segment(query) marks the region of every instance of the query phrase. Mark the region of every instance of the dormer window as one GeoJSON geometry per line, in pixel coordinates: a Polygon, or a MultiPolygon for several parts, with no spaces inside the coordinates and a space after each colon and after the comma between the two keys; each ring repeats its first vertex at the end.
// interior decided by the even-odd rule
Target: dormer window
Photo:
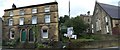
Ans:
{"type": "Polygon", "coordinates": [[[20,10],[19,14],[22,15],[24,15],[24,10],[20,10]]]}
{"type": "Polygon", "coordinates": [[[13,16],[13,11],[10,11],[9,14],[9,16],[13,16]]]}
{"type": "Polygon", "coordinates": [[[37,24],[37,16],[32,16],[32,24],[37,24]]]}
{"type": "Polygon", "coordinates": [[[45,12],[50,12],[50,6],[48,5],[46,5],[44,9],[45,9],[45,12]]]}
{"type": "Polygon", "coordinates": [[[37,13],[37,8],[35,6],[33,9],[32,7],[32,13],[34,13],[32,14],[37,13]]]}

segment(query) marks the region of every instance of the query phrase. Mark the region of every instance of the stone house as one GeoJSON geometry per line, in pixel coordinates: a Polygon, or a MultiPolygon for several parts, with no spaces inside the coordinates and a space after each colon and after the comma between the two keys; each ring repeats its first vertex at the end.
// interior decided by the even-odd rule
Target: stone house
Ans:
{"type": "Polygon", "coordinates": [[[90,24],[91,26],[91,19],[92,15],[90,15],[90,11],[88,11],[86,16],[86,14],[81,14],[80,16],[83,20],[85,23],[86,25],[87,23],[88,27],[86,30],[86,33],[91,33],[91,29],[90,31],[91,27],[90,24]]]}
{"type": "Polygon", "coordinates": [[[92,30],[91,28],[92,33],[99,34],[110,34],[111,35],[116,34],[120,34],[120,17],[118,13],[119,13],[119,7],[117,6],[107,4],[96,2],[95,5],[93,15],[91,18],[91,26],[92,30]],[[117,31],[117,32],[116,33],[116,31],[117,31]]]}
{"type": "Polygon", "coordinates": [[[1,17],[0,20],[0,47],[2,43],[2,23],[3,21],[1,17]]]}
{"type": "Polygon", "coordinates": [[[46,42],[50,41],[51,40],[58,41],[58,3],[56,2],[49,2],[51,3],[46,3],[34,5],[27,6],[21,7],[16,7],[15,3],[14,5],[13,3],[12,8],[8,9],[6,9],[4,10],[4,14],[3,19],[4,17],[3,28],[3,39],[6,43],[9,40],[15,40],[19,39],[20,43],[22,43],[26,42],[26,41],[30,43],[34,43],[36,41],[40,43],[41,42],[46,42]],[[48,41],[46,41],[47,39],[48,41]]]}

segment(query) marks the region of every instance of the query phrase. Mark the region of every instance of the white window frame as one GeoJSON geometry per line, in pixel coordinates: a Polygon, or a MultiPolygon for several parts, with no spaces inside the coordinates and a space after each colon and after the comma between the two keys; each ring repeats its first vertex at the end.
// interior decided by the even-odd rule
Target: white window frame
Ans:
{"type": "Polygon", "coordinates": [[[94,28],[93,25],[92,23],[92,28],[94,28]]]}
{"type": "Polygon", "coordinates": [[[9,20],[9,26],[12,26],[13,24],[13,19],[11,17],[9,20]]]}
{"type": "Polygon", "coordinates": [[[42,38],[48,38],[48,30],[46,29],[42,29],[42,38]],[[46,34],[45,32],[44,34],[43,30],[47,30],[46,34]]]}
{"type": "Polygon", "coordinates": [[[10,10],[9,15],[9,16],[13,16],[14,15],[12,10],[11,12],[10,10]]]}
{"type": "Polygon", "coordinates": [[[20,10],[19,15],[24,15],[25,14],[24,10],[20,10]]]}
{"type": "Polygon", "coordinates": [[[24,19],[25,18],[21,17],[19,19],[19,25],[24,25],[24,19]],[[23,20],[23,21],[22,22],[22,20],[23,20]]]}
{"type": "Polygon", "coordinates": [[[109,28],[107,24],[106,27],[106,32],[109,33],[109,28]]]}
{"type": "Polygon", "coordinates": [[[50,12],[50,6],[48,5],[46,5],[44,9],[45,9],[45,12],[50,12]]]}
{"type": "Polygon", "coordinates": [[[94,30],[92,28],[92,33],[94,33],[94,30]]]}
{"type": "Polygon", "coordinates": [[[45,15],[45,23],[50,23],[51,22],[50,19],[50,15],[45,15]]]}
{"type": "Polygon", "coordinates": [[[108,17],[106,15],[105,20],[107,23],[108,21],[108,17]]]}
{"type": "Polygon", "coordinates": [[[32,13],[34,13],[32,14],[37,13],[37,8],[35,6],[33,9],[32,7],[32,13]]]}
{"type": "Polygon", "coordinates": [[[37,24],[37,16],[32,16],[32,24],[37,24]]]}
{"type": "Polygon", "coordinates": [[[10,30],[10,39],[14,39],[15,35],[14,37],[11,36],[15,34],[11,31],[13,30],[10,30]]]}

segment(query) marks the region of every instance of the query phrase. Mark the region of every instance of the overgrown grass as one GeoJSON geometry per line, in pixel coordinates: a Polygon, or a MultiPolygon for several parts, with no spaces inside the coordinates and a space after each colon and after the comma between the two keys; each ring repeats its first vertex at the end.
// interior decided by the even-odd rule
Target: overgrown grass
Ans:
{"type": "MultiPolygon", "coordinates": [[[[75,39],[70,39],[71,41],[71,46],[74,48],[104,48],[111,47],[118,46],[119,43],[120,45],[120,41],[118,44],[117,40],[120,38],[116,35],[111,35],[101,34],[103,35],[99,34],[85,34],[81,35],[77,36],[77,37],[76,41],[75,39]],[[115,40],[115,41],[114,42],[114,40],[115,40]]],[[[65,37],[62,38],[63,43],[68,43],[69,42],[69,38],[65,37]]]]}

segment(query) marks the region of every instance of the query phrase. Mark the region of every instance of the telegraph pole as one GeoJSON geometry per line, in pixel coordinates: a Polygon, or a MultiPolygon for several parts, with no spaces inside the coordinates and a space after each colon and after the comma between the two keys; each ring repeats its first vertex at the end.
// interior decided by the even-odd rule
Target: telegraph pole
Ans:
{"type": "Polygon", "coordinates": [[[69,13],[68,11],[69,14],[69,18],[70,16],[70,0],[69,1],[69,13]]]}

